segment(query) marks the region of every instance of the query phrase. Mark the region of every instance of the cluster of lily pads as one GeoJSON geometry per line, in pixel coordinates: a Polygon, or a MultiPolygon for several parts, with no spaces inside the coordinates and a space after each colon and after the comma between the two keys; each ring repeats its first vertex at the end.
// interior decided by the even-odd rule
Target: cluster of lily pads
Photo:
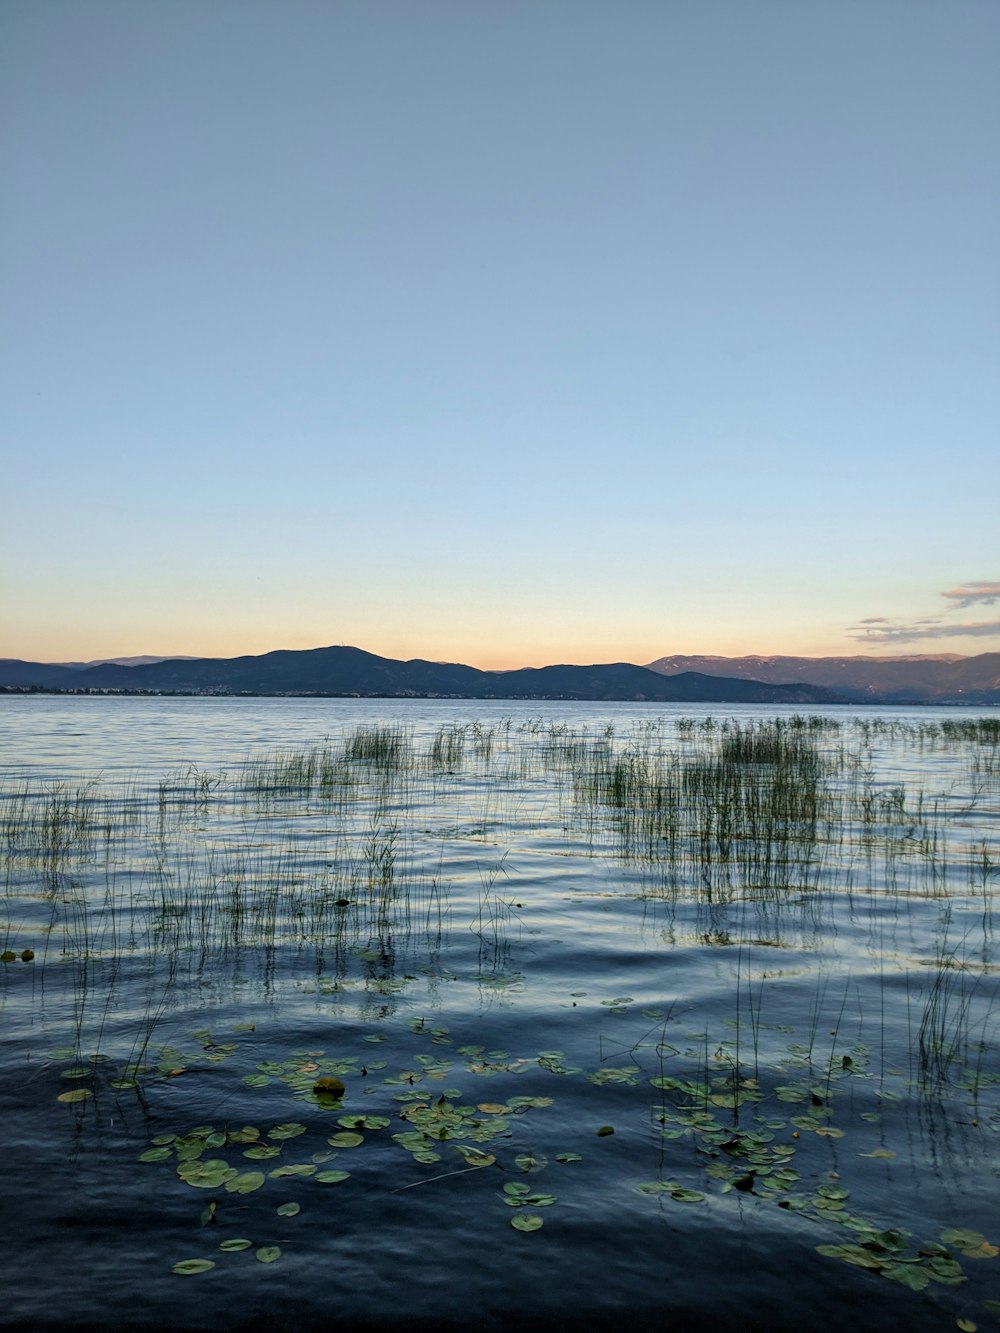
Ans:
{"type": "MultiPolygon", "coordinates": [[[[180,1133],[158,1135],[138,1159],[145,1163],[172,1163],[178,1184],[216,1194],[201,1215],[207,1226],[225,1221],[227,1196],[256,1194],[282,1180],[295,1180],[300,1189],[343,1184],[353,1177],[342,1156],[378,1142],[406,1152],[419,1174],[401,1190],[463,1172],[482,1173],[519,1232],[537,1232],[558,1195],[528,1179],[549,1166],[549,1156],[523,1144],[524,1116],[554,1104],[548,1095],[502,1095],[491,1100],[466,1098],[453,1079],[500,1079],[506,1094],[511,1080],[532,1072],[533,1092],[539,1077],[583,1079],[594,1089],[614,1091],[643,1086],[655,1094],[649,1109],[650,1139],[687,1147],[657,1179],[638,1179],[633,1161],[623,1164],[622,1186],[653,1202],[692,1206],[731,1192],[758,1206],[775,1206],[813,1226],[839,1229],[845,1238],[816,1245],[819,1254],[860,1268],[916,1291],[966,1282],[962,1261],[996,1258],[999,1247],[979,1232],[951,1227],[934,1240],[913,1243],[909,1233],[860,1214],[851,1203],[851,1190],[825,1154],[817,1159],[818,1145],[881,1123],[882,1109],[902,1096],[872,1074],[867,1047],[858,1044],[818,1062],[811,1047],[789,1045],[787,1057],[771,1069],[752,1072],[725,1039],[711,1055],[703,1034],[689,1034],[690,1046],[664,1040],[670,1015],[651,1008],[642,1012],[660,1027],[660,1038],[631,1048],[632,1062],[586,1070],[555,1049],[524,1057],[474,1044],[455,1046],[449,1029],[421,1017],[409,1020],[409,1033],[422,1044],[391,1069],[382,1055],[383,1032],[361,1034],[370,1056],[301,1049],[284,1060],[262,1060],[240,1078],[245,1093],[283,1085],[290,1100],[313,1108],[309,1122],[288,1120],[264,1129],[252,1124],[200,1125],[180,1133]],[[844,1090],[867,1088],[869,1108],[836,1124],[844,1090]],[[321,1125],[326,1143],[293,1153],[321,1125]]],[[[108,1084],[117,1088],[169,1079],[226,1063],[242,1048],[237,1041],[219,1041],[202,1028],[193,1048],[163,1047],[145,1066],[106,1067],[108,1084]]],[[[275,1262],[283,1252],[265,1233],[262,1244],[241,1235],[220,1242],[219,1254],[249,1251],[262,1263],[275,1262]]],[[[62,1076],[95,1083],[102,1064],[76,1058],[62,1076]]],[[[896,1153],[880,1138],[859,1145],[858,1158],[891,1160],[896,1153]]],[[[180,1261],[173,1270],[183,1276],[208,1271],[218,1260],[200,1257],[180,1261]]],[[[282,1198],[274,1216],[293,1218],[309,1200],[282,1198]]],[[[583,1153],[561,1150],[550,1155],[557,1165],[586,1164],[583,1153]]],[[[615,1131],[596,1117],[580,1133],[607,1137],[615,1131]]],[[[615,1016],[630,1012],[631,996],[603,1002],[615,1016]]],[[[59,1094],[62,1101],[83,1100],[89,1089],[77,1088],[59,1094]]]]}
{"type": "MultiPolygon", "coordinates": [[[[379,1140],[406,1153],[417,1168],[447,1167],[398,1187],[403,1190],[462,1172],[482,1172],[519,1233],[537,1232],[558,1195],[528,1179],[550,1165],[544,1152],[507,1146],[523,1139],[523,1117],[554,1104],[549,1096],[507,1096],[472,1102],[450,1081],[457,1075],[508,1080],[529,1072],[584,1079],[596,1089],[647,1086],[657,1098],[648,1110],[651,1135],[694,1148],[683,1179],[669,1174],[640,1181],[627,1163],[622,1182],[640,1196],[691,1206],[730,1191],[796,1214],[813,1225],[837,1226],[848,1238],[815,1246],[819,1253],[920,1291],[935,1283],[954,1287],[967,1279],[960,1261],[995,1259],[1000,1249],[981,1233],[955,1228],[914,1246],[906,1230],[888,1227],[851,1209],[851,1191],[836,1172],[817,1172],[815,1152],[803,1153],[809,1142],[842,1139],[849,1131],[834,1123],[840,1086],[849,1081],[871,1081],[867,1050],[861,1044],[817,1067],[807,1049],[792,1047],[775,1081],[747,1072],[725,1041],[699,1070],[688,1064],[699,1048],[652,1044],[660,1068],[678,1072],[649,1074],[638,1061],[585,1070],[554,1049],[527,1058],[477,1044],[454,1046],[448,1029],[417,1017],[408,1027],[432,1049],[418,1049],[391,1072],[379,1053],[383,1033],[366,1034],[372,1057],[301,1049],[286,1060],[264,1060],[240,1079],[246,1092],[283,1083],[291,1099],[335,1116],[280,1122],[264,1130],[253,1124],[204,1125],[155,1137],[138,1159],[149,1164],[172,1162],[178,1184],[216,1194],[200,1216],[207,1226],[224,1220],[226,1196],[247,1196],[291,1179],[301,1189],[342,1184],[353,1176],[342,1157],[379,1140]],[[319,1125],[323,1126],[325,1144],[292,1154],[319,1125]],[[377,1102],[373,1109],[347,1109],[361,1098],[377,1102]]],[[[167,1078],[226,1061],[240,1048],[235,1042],[218,1042],[203,1028],[194,1049],[164,1048],[145,1072],[150,1078],[167,1078]]],[[[220,1241],[219,1254],[248,1252],[266,1265],[281,1257],[281,1246],[239,1236],[220,1241]]],[[[202,1256],[178,1262],[172,1272],[186,1276],[209,1271],[218,1260],[202,1256]]],[[[294,1217],[309,1200],[280,1198],[275,1217],[294,1217]]],[[[896,1154],[881,1142],[856,1156],[889,1160],[896,1154]]],[[[580,1132],[607,1138],[616,1128],[595,1119],[580,1132]]],[[[558,1165],[585,1164],[583,1152],[552,1153],[558,1165]]],[[[71,1080],[94,1071],[79,1061],[63,1071],[71,1080]]],[[[900,1098],[884,1085],[875,1090],[876,1104],[900,1098]]],[[[609,1006],[627,1011],[630,997],[617,997],[609,1006]]],[[[860,1113],[864,1121],[880,1122],[878,1109],[860,1113]]]]}
{"type": "MultiPolygon", "coordinates": [[[[283,1157],[287,1145],[308,1132],[302,1122],[283,1122],[265,1131],[249,1124],[237,1128],[202,1125],[180,1134],[159,1134],[137,1160],[144,1163],[174,1162],[176,1178],[188,1187],[234,1195],[253,1195],[271,1181],[295,1178],[333,1186],[351,1178],[351,1171],[326,1166],[342,1151],[360,1148],[371,1134],[388,1129],[392,1122],[388,1116],[364,1113],[340,1114],[324,1148],[303,1161],[283,1161],[267,1169],[242,1169],[231,1161],[235,1151],[255,1162],[283,1157]],[[230,1156],[207,1156],[228,1151],[230,1156]]],[[[440,1162],[440,1148],[447,1143],[458,1151],[467,1171],[489,1167],[498,1160],[486,1147],[510,1133],[510,1118],[552,1103],[545,1097],[513,1097],[505,1103],[481,1103],[477,1106],[456,1105],[443,1093],[431,1099],[419,1099],[409,1091],[397,1112],[398,1120],[412,1127],[393,1134],[391,1138],[419,1164],[440,1162]]],[[[309,1100],[327,1109],[343,1109],[344,1086],[335,1075],[317,1075],[319,1051],[296,1057],[296,1073],[312,1080],[309,1100]]],[[[513,1182],[503,1188],[503,1202],[513,1208],[544,1207],[556,1202],[556,1197],[513,1182]]],[[[178,1261],[172,1271],[186,1277],[211,1270],[217,1262],[203,1257],[178,1261]]],[[[512,1165],[521,1173],[543,1170],[546,1158],[530,1152],[517,1154],[512,1165]]],[[[543,1223],[534,1213],[519,1213],[511,1222],[517,1231],[536,1231],[543,1223]]],[[[253,1248],[255,1242],[242,1237],[225,1239],[219,1246],[220,1253],[239,1252],[253,1248]]],[[[254,1256],[263,1263],[275,1262],[283,1253],[278,1245],[257,1246],[254,1256]]],[[[302,1211],[300,1202],[286,1200],[275,1209],[277,1215],[288,1219],[302,1211]]],[[[205,1226],[219,1221],[219,1200],[212,1200],[200,1217],[205,1226]]],[[[408,1082],[420,1076],[410,1070],[387,1082],[408,1082]]],[[[577,1154],[561,1154],[559,1160],[566,1163],[581,1160],[577,1154]]]]}

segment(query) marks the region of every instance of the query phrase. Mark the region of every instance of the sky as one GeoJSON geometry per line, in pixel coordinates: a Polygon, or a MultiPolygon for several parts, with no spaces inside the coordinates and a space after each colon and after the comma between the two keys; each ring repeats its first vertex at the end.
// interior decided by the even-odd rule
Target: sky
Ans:
{"type": "Polygon", "coordinates": [[[1000,649],[1000,4],[989,0],[197,0],[4,0],[0,23],[0,656],[57,661],[143,653],[223,656],[345,643],[393,657],[465,661],[484,668],[656,658],[665,655],[978,653],[1000,649]]]}

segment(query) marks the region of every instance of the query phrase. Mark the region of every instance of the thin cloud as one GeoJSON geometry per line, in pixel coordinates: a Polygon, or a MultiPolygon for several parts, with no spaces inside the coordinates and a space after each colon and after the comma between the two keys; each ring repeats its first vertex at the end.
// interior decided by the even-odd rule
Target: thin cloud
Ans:
{"type": "Polygon", "coordinates": [[[936,639],[956,637],[981,637],[1000,635],[1000,620],[969,622],[947,622],[919,621],[907,623],[892,622],[880,617],[877,628],[874,621],[863,621],[846,631],[856,640],[867,643],[894,643],[911,642],[924,639],[936,639]]]}
{"type": "Polygon", "coordinates": [[[956,638],[1000,636],[1000,620],[982,621],[960,621],[951,619],[951,614],[969,606],[981,604],[992,605],[1000,601],[1000,580],[969,580],[939,594],[950,603],[945,614],[933,614],[906,621],[880,616],[862,618],[845,632],[860,643],[873,644],[908,643],[923,640],[935,640],[956,638]]]}
{"type": "Polygon", "coordinates": [[[944,598],[954,601],[957,609],[980,603],[992,605],[1000,601],[1000,581],[973,580],[939,594],[944,598]]]}

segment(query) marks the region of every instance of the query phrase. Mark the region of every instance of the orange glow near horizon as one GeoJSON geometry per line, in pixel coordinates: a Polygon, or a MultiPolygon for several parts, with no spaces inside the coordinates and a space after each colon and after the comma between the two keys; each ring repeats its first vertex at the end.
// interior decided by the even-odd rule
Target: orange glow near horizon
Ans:
{"type": "Polygon", "coordinates": [[[501,649],[476,637],[462,640],[437,635],[366,637],[360,634],[342,638],[312,634],[193,633],[188,637],[144,635],[96,630],[84,633],[40,635],[20,640],[12,638],[0,657],[42,662],[69,662],[137,656],[220,658],[260,655],[274,650],[306,650],[343,644],[395,660],[418,659],[466,664],[484,670],[501,671],[558,664],[586,665],[621,661],[643,664],[668,656],[761,657],[895,657],[945,655],[968,656],[995,650],[988,644],[964,645],[961,651],[949,644],[864,644],[836,635],[774,645],[730,633],[699,641],[691,634],[636,637],[614,643],[602,636],[561,642],[553,640],[505,644],[501,649]]]}

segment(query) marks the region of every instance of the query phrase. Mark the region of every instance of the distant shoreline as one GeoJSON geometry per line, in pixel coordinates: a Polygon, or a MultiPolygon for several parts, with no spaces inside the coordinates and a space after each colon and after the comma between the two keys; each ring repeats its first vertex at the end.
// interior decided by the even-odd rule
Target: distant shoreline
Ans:
{"type": "Polygon", "coordinates": [[[771,708],[777,707],[822,709],[831,708],[925,708],[942,707],[1000,709],[1000,704],[987,701],[948,699],[892,699],[834,700],[819,702],[787,701],[754,701],[706,699],[661,700],[638,697],[626,698],[586,698],[565,694],[529,695],[487,695],[416,693],[355,693],[324,691],[278,692],[251,691],[131,690],[116,688],[63,689],[48,687],[0,686],[0,695],[99,698],[185,698],[205,700],[279,699],[388,700],[404,702],[440,701],[445,702],[464,702],[644,704],[654,707],[713,704],[722,707],[729,706],[771,708]]]}

